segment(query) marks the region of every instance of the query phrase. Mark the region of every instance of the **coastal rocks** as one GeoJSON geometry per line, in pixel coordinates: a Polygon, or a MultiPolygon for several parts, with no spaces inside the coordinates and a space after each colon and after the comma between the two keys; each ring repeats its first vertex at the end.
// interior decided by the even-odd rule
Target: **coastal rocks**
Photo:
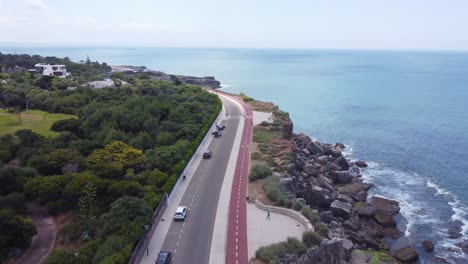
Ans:
{"type": "Polygon", "coordinates": [[[313,155],[318,155],[320,156],[324,154],[324,150],[322,148],[319,143],[316,143],[312,141],[307,145],[307,150],[313,155]]]}
{"type": "Polygon", "coordinates": [[[352,181],[353,177],[346,171],[333,171],[329,173],[333,178],[335,183],[338,184],[344,184],[349,183],[352,181]]]}
{"type": "Polygon", "coordinates": [[[351,214],[352,205],[351,204],[342,202],[338,200],[336,200],[331,203],[330,208],[334,216],[340,217],[344,219],[349,219],[351,214]]]}
{"type": "Polygon", "coordinates": [[[349,261],[349,264],[365,264],[370,263],[371,257],[371,255],[364,252],[353,252],[349,261]]]}
{"type": "Polygon", "coordinates": [[[332,212],[330,211],[324,211],[319,214],[320,220],[325,223],[329,223],[335,220],[335,217],[334,217],[332,212]]]}
{"type": "Polygon", "coordinates": [[[396,259],[403,263],[413,263],[417,261],[419,257],[418,253],[413,249],[409,246],[406,246],[396,251],[392,254],[396,259]]]}
{"type": "Polygon", "coordinates": [[[333,147],[329,145],[322,145],[322,149],[323,149],[326,155],[330,155],[331,157],[336,158],[341,157],[342,155],[341,151],[337,148],[333,147]]]}
{"type": "Polygon", "coordinates": [[[399,203],[396,201],[387,199],[380,197],[371,197],[369,200],[369,204],[370,204],[375,207],[378,208],[379,211],[383,211],[393,215],[397,214],[400,210],[399,203]]]}
{"type": "Polygon", "coordinates": [[[319,249],[319,258],[322,262],[320,263],[339,264],[346,263],[349,259],[351,255],[353,246],[352,242],[347,239],[337,239],[335,238],[321,243],[319,249]]]}
{"type": "Polygon", "coordinates": [[[311,163],[307,164],[303,167],[303,171],[309,176],[311,176],[315,177],[319,176],[320,172],[319,170],[321,166],[317,166],[316,164],[309,164],[311,163]]]}
{"type": "Polygon", "coordinates": [[[320,207],[325,207],[323,208],[329,207],[333,200],[333,198],[332,194],[329,190],[316,186],[312,185],[311,188],[306,190],[303,198],[306,200],[307,204],[312,205],[314,205],[320,207]]]}
{"type": "Polygon", "coordinates": [[[359,160],[358,162],[357,160],[354,164],[358,167],[363,168],[368,167],[368,164],[366,162],[359,160]]]}
{"type": "Polygon", "coordinates": [[[341,168],[341,170],[347,170],[351,167],[350,166],[348,162],[345,158],[341,156],[341,157],[338,158],[333,162],[341,168]]]}
{"type": "Polygon", "coordinates": [[[282,138],[287,139],[291,139],[293,134],[293,122],[291,121],[284,121],[282,125],[282,138]]]}
{"type": "Polygon", "coordinates": [[[426,252],[433,252],[435,248],[433,243],[432,242],[428,240],[424,240],[422,244],[423,247],[426,252]]]}
{"type": "Polygon", "coordinates": [[[361,223],[358,219],[352,218],[354,219],[349,219],[344,222],[343,225],[344,228],[355,232],[358,231],[361,227],[361,223]]]}
{"type": "Polygon", "coordinates": [[[454,221],[450,221],[449,223],[448,230],[449,238],[453,239],[457,239],[462,237],[462,235],[461,233],[463,224],[460,220],[456,220],[454,221]]]}
{"type": "Polygon", "coordinates": [[[456,245],[461,248],[464,253],[468,254],[468,240],[465,240],[461,242],[456,245]]]}
{"type": "Polygon", "coordinates": [[[337,148],[344,149],[346,148],[344,144],[343,143],[339,143],[339,142],[335,144],[336,149],[337,148]]]}
{"type": "Polygon", "coordinates": [[[377,210],[374,216],[374,218],[376,221],[376,222],[385,227],[389,226],[394,227],[396,227],[396,221],[393,219],[393,215],[386,211],[381,210],[377,210]]]}

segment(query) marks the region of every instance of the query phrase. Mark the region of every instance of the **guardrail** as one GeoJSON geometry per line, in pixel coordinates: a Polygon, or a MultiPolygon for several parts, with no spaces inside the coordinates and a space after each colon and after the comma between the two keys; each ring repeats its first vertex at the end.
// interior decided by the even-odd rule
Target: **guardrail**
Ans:
{"type": "Polygon", "coordinates": [[[314,229],[312,225],[308,219],[298,212],[290,209],[279,207],[273,206],[269,206],[262,203],[258,200],[256,198],[255,202],[255,206],[260,209],[263,210],[270,210],[270,212],[274,212],[280,214],[291,217],[301,223],[306,229],[306,231],[314,231],[314,229]]]}
{"type": "Polygon", "coordinates": [[[155,210],[152,217],[152,221],[151,228],[148,229],[140,240],[135,249],[129,261],[129,264],[135,264],[140,263],[143,256],[145,250],[148,250],[148,246],[149,240],[153,235],[157,227],[157,226],[161,219],[165,210],[167,207],[168,197],[167,193],[166,193],[155,210]]]}

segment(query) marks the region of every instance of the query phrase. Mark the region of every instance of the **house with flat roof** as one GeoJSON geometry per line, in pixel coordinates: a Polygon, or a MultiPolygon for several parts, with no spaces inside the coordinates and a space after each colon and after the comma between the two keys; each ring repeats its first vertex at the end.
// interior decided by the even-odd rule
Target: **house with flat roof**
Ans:
{"type": "Polygon", "coordinates": [[[43,75],[48,76],[54,76],[62,78],[66,78],[67,75],[70,75],[70,73],[67,73],[66,66],[64,65],[53,65],[41,63],[39,63],[35,65],[35,69],[31,69],[30,71],[34,71],[43,75]]]}

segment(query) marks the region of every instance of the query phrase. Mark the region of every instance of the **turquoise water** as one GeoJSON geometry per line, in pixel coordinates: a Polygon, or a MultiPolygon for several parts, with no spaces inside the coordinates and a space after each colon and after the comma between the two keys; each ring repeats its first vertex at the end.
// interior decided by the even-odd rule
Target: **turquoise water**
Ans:
{"type": "Polygon", "coordinates": [[[258,99],[273,102],[289,113],[293,119],[296,133],[302,132],[321,141],[330,142],[343,142],[348,146],[347,153],[352,159],[362,159],[368,161],[371,167],[364,172],[365,179],[378,185],[371,193],[400,201],[404,218],[399,223],[399,227],[408,236],[408,241],[422,253],[425,260],[429,257],[421,251],[421,242],[426,239],[436,242],[436,255],[447,256],[458,262],[468,259],[466,255],[459,254],[454,246],[461,239],[449,239],[447,233],[448,222],[458,219],[463,222],[464,239],[468,239],[468,165],[467,158],[468,140],[466,136],[468,131],[468,53],[365,51],[288,50],[220,49],[120,48],[62,48],[2,47],[0,52],[33,53],[44,55],[68,56],[77,61],[89,56],[91,60],[104,61],[112,65],[141,65],[170,73],[200,76],[213,75],[225,85],[225,90],[231,92],[243,92],[258,99]]]}

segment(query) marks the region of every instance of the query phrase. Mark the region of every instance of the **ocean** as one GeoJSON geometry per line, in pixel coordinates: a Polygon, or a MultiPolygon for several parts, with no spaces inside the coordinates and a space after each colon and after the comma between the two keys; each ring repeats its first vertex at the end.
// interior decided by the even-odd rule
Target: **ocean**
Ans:
{"type": "Polygon", "coordinates": [[[294,123],[294,132],[306,134],[320,141],[332,143],[339,142],[346,144],[346,154],[352,159],[365,160],[371,166],[362,173],[365,180],[377,185],[370,194],[398,200],[401,206],[400,229],[408,237],[395,242],[394,246],[409,243],[420,253],[423,262],[434,255],[424,253],[421,244],[423,240],[431,240],[436,246],[435,255],[447,258],[455,263],[468,263],[468,257],[456,247],[456,243],[468,238],[468,136],[468,53],[454,52],[376,51],[329,50],[245,49],[147,48],[131,48],[75,47],[71,48],[22,46],[18,47],[0,47],[0,53],[22,53],[61,56],[67,56],[77,61],[88,57],[93,61],[106,62],[111,65],[141,65],[168,73],[201,76],[214,76],[223,83],[225,92],[241,92],[260,100],[273,102],[289,113],[294,123]],[[463,237],[458,239],[449,239],[448,227],[455,219],[461,222],[463,237]]]}

